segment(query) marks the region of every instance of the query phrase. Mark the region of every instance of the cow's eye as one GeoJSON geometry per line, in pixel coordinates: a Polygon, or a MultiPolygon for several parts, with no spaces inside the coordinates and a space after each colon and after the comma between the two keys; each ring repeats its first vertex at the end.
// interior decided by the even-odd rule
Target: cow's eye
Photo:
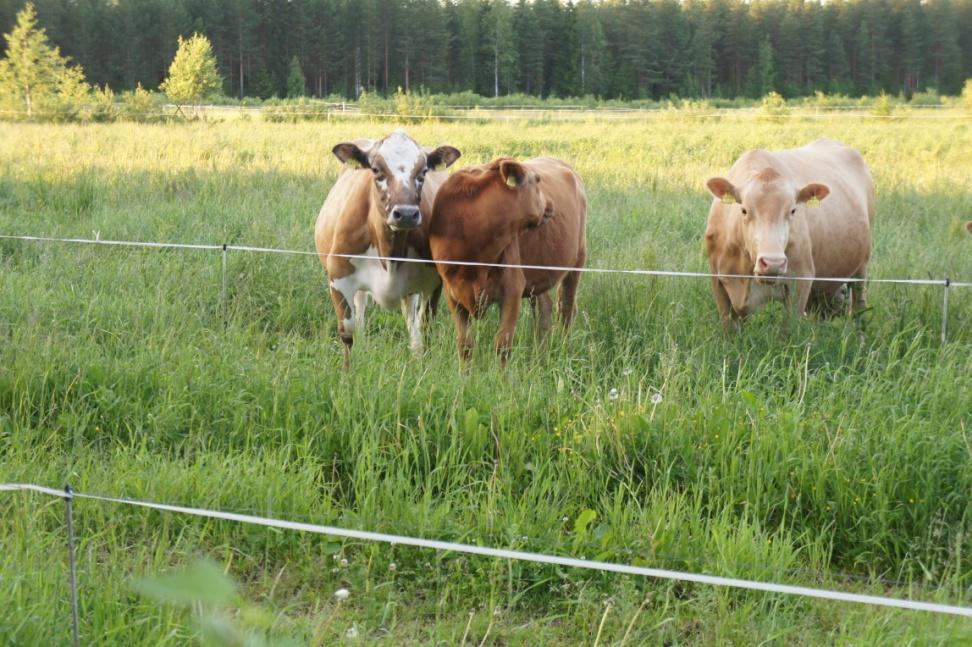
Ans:
{"type": "Polygon", "coordinates": [[[748,215],[748,212],[746,208],[742,208],[742,210],[741,210],[743,215],[748,215]]]}
{"type": "Polygon", "coordinates": [[[790,210],[790,215],[795,215],[796,211],[796,209],[795,207],[790,210]]]}

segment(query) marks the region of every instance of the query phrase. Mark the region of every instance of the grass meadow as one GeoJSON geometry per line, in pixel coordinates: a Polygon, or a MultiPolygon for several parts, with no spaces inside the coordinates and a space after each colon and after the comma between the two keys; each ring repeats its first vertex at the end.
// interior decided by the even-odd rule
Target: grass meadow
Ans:
{"type": "MultiPolygon", "coordinates": [[[[27,482],[353,528],[972,606],[972,288],[951,290],[948,344],[940,344],[942,287],[872,285],[863,341],[849,320],[801,321],[784,334],[779,304],[760,311],[738,335],[722,333],[707,279],[587,275],[581,280],[576,327],[537,345],[525,307],[508,375],[502,373],[490,347],[497,316],[480,323],[472,372],[461,375],[447,308],[429,326],[426,354],[413,358],[401,314],[372,307],[346,376],[323,271],[316,257],[230,252],[226,325],[220,301],[220,252],[115,248],[0,240],[0,482],[27,482]]],[[[972,641],[969,619],[740,591],[350,541],[79,500],[75,510],[83,643],[174,645],[202,639],[215,621],[208,610],[160,603],[139,593],[132,583],[208,557],[236,580],[245,601],[218,610],[223,619],[264,638],[302,643],[541,644],[953,644],[972,641]]],[[[861,149],[879,187],[872,277],[972,279],[972,241],[961,224],[972,216],[972,125],[966,115],[943,111],[930,118],[877,119],[841,116],[767,121],[750,115],[709,120],[669,114],[608,121],[419,122],[405,127],[422,144],[451,143],[464,152],[457,168],[496,157],[554,155],[573,163],[586,182],[589,200],[589,266],[707,270],[701,239],[710,198],[703,184],[748,148],[797,146],[826,135],[861,149]]],[[[221,123],[74,125],[0,124],[0,233],[236,244],[311,250],[315,216],[340,167],[329,151],[337,141],[388,134],[396,124],[374,121],[287,124],[239,120],[221,123]]],[[[70,640],[63,501],[28,493],[0,494],[0,644],[66,644],[70,640]]]]}

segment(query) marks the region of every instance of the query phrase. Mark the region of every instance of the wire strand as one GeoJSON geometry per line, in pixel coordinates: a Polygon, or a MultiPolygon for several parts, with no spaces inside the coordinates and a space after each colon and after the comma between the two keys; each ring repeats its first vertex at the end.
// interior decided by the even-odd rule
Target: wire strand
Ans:
{"type": "Polygon", "coordinates": [[[187,243],[68,238],[61,238],[38,236],[0,235],[0,239],[94,245],[207,250],[229,250],[259,253],[345,258],[355,260],[381,261],[395,263],[410,263],[559,272],[574,272],[594,274],[612,274],[644,276],[735,279],[786,282],[790,281],[848,283],[932,285],[954,288],[971,287],[972,282],[956,281],[949,278],[936,279],[833,277],[773,276],[758,277],[753,275],[712,273],[688,271],[587,267],[554,266],[523,264],[491,263],[453,260],[437,260],[361,254],[353,254],[226,244],[187,243]]]}
{"type": "MultiPolygon", "coordinates": [[[[972,617],[972,608],[959,606],[776,583],[629,565],[474,545],[313,524],[198,508],[172,505],[129,498],[73,492],[69,496],[194,516],[330,536],[469,554],[498,558],[679,581],[846,602],[922,611],[968,617],[972,617]]],[[[0,484],[0,491],[28,490],[63,498],[69,495],[65,492],[31,484],[0,484]]]]}

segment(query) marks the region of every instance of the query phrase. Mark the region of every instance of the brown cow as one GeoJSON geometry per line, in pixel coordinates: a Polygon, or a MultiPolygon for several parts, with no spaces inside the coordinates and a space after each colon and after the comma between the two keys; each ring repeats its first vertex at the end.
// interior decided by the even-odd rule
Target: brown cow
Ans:
{"type": "Polygon", "coordinates": [[[491,303],[500,302],[501,324],[494,342],[503,366],[507,364],[522,298],[529,298],[536,314],[538,330],[543,333],[550,329],[552,301],[547,292],[560,282],[560,319],[565,328],[569,327],[575,311],[575,296],[581,272],[448,265],[440,261],[460,261],[499,264],[517,264],[581,268],[586,259],[586,196],[582,180],[565,162],[551,158],[538,158],[521,163],[509,158],[500,158],[488,164],[464,169],[453,174],[442,186],[435,200],[429,239],[431,249],[455,323],[460,357],[469,360],[473,344],[468,317],[481,318],[491,303]]]}
{"type": "Polygon", "coordinates": [[[344,258],[326,254],[349,254],[369,256],[431,259],[428,244],[428,220],[436,192],[446,177],[441,171],[462,155],[455,147],[443,146],[433,149],[422,148],[401,129],[381,140],[360,140],[338,144],[333,149],[334,155],[347,166],[341,173],[322,206],[315,228],[316,247],[329,278],[331,296],[336,310],[339,334],[344,344],[344,368],[348,369],[354,330],[363,326],[368,295],[386,309],[400,304],[409,330],[411,347],[417,351],[422,345],[421,326],[423,313],[430,301],[434,304],[440,290],[440,280],[432,264],[344,258]]]}
{"type": "MultiPolygon", "coordinates": [[[[771,277],[865,277],[871,253],[871,238],[874,215],[874,185],[868,168],[859,152],[833,140],[819,140],[804,147],[779,151],[751,150],[743,154],[731,168],[727,178],[713,177],[706,183],[715,198],[710,208],[705,239],[712,274],[754,275],[758,278],[712,278],[712,286],[721,319],[726,326],[748,315],[770,300],[784,300],[803,314],[811,297],[814,303],[826,306],[835,301],[844,283],[825,281],[782,281],[771,277]]],[[[864,284],[856,281],[850,285],[852,313],[865,308],[864,284]]]]}
{"type": "Polygon", "coordinates": [[[971,235],[972,233],[972,221],[967,221],[965,224],[965,226],[967,230],[971,235]]]}

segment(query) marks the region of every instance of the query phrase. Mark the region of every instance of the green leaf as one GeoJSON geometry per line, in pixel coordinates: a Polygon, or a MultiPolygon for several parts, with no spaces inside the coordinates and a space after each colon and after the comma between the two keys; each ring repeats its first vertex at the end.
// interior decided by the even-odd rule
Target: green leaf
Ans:
{"type": "Polygon", "coordinates": [[[586,509],[579,514],[574,523],[574,533],[577,535],[582,535],[586,534],[589,524],[597,518],[597,514],[594,510],[586,509]]]}
{"type": "Polygon", "coordinates": [[[343,546],[342,542],[330,541],[325,541],[322,547],[322,552],[326,554],[332,555],[338,553],[342,550],[343,546]]]}
{"type": "Polygon", "coordinates": [[[220,567],[208,560],[200,560],[180,572],[139,579],[132,586],[141,594],[159,601],[188,606],[197,603],[213,605],[225,605],[234,603],[238,596],[236,586],[232,579],[224,573],[220,567]]]}

